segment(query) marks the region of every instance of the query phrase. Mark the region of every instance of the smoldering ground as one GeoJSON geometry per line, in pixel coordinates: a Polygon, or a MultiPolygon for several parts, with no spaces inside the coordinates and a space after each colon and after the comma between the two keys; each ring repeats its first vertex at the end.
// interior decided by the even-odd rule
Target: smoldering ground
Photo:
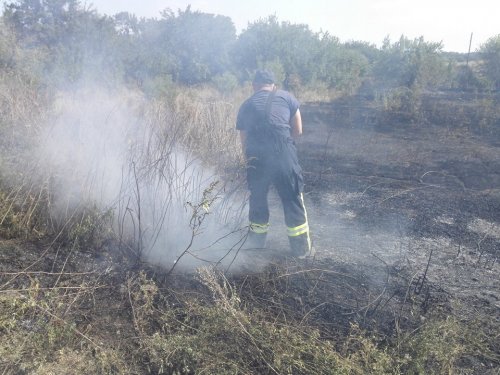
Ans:
{"type": "MultiPolygon", "coordinates": [[[[236,189],[224,181],[185,144],[190,144],[183,119],[163,103],[144,100],[140,93],[124,89],[110,90],[95,86],[87,86],[74,91],[61,93],[55,103],[39,138],[39,145],[36,154],[41,176],[49,176],[52,191],[51,216],[61,224],[82,207],[94,207],[103,212],[110,212],[114,220],[114,233],[123,244],[127,244],[134,255],[168,270],[175,266],[177,270],[192,270],[199,266],[216,263],[226,270],[230,265],[231,271],[256,270],[274,260],[273,255],[286,256],[287,243],[280,202],[272,191],[270,196],[272,230],[269,237],[270,250],[265,254],[240,250],[245,239],[247,222],[244,189],[236,189]]],[[[372,252],[386,259],[389,253],[399,256],[399,250],[407,237],[407,220],[402,216],[384,219],[384,230],[370,231],[371,235],[357,224],[356,213],[337,205],[332,205],[328,195],[307,194],[305,198],[314,243],[320,256],[345,255],[345,260],[363,257],[375,262],[372,252]]],[[[313,123],[309,121],[305,141],[316,133],[313,123]]],[[[306,161],[305,171],[314,170],[306,161]]],[[[346,205],[350,198],[340,198],[346,205]]],[[[339,151],[336,143],[332,149],[339,151]]]]}
{"type": "Polygon", "coordinates": [[[51,216],[62,223],[83,207],[94,207],[98,211],[112,213],[114,235],[118,236],[121,243],[126,243],[134,254],[146,261],[167,269],[191,270],[201,265],[216,264],[236,270],[244,264],[248,267],[247,255],[239,251],[245,239],[246,216],[245,197],[226,183],[208,166],[203,164],[198,156],[183,146],[183,123],[161,103],[146,102],[139,93],[124,89],[111,91],[97,86],[92,86],[69,92],[61,92],[40,135],[35,153],[41,176],[49,176],[52,191],[51,216]]]}

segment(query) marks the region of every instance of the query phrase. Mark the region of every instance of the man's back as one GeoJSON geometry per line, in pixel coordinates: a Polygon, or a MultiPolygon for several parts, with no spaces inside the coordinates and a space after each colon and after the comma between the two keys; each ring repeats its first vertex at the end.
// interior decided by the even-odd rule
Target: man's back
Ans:
{"type": "Polygon", "coordinates": [[[295,114],[299,107],[299,103],[295,97],[286,91],[282,90],[276,90],[269,106],[269,113],[265,112],[268,106],[268,100],[273,91],[267,90],[259,90],[243,103],[239,110],[236,128],[247,133],[247,153],[255,153],[251,151],[261,151],[273,146],[277,138],[283,142],[287,142],[291,140],[290,127],[290,120],[295,114]]]}

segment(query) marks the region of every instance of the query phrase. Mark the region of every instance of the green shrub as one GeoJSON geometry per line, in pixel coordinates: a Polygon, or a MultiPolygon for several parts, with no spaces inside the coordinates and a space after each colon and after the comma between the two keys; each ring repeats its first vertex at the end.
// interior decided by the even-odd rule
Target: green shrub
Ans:
{"type": "Polygon", "coordinates": [[[234,91],[238,86],[238,80],[234,74],[227,72],[216,76],[212,78],[212,82],[219,92],[225,95],[228,95],[234,92],[234,91]]]}
{"type": "Polygon", "coordinates": [[[483,59],[484,69],[484,73],[492,89],[500,90],[500,34],[499,34],[488,39],[480,48],[480,53],[483,59]]]}
{"type": "Polygon", "coordinates": [[[388,122],[395,120],[406,122],[413,122],[420,119],[422,115],[421,110],[421,99],[419,91],[415,89],[411,89],[405,86],[401,86],[387,91],[380,95],[378,99],[381,103],[385,118],[381,121],[388,122]]]}

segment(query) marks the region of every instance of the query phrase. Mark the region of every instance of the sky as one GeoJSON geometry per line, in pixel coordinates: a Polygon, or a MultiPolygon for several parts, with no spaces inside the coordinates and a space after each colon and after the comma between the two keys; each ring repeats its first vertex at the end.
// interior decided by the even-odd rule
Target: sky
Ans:
{"type": "Polygon", "coordinates": [[[500,34],[500,0],[320,0],[159,0],[81,0],[82,4],[92,5],[99,13],[112,15],[122,11],[127,11],[140,17],[159,18],[162,10],[169,8],[174,11],[183,10],[191,3],[191,9],[213,14],[218,14],[230,17],[235,25],[238,33],[247,27],[249,23],[274,14],[279,20],[294,23],[306,24],[314,31],[327,31],[344,42],[354,40],[368,42],[380,46],[387,35],[394,42],[403,34],[411,39],[422,36],[426,41],[443,42],[444,51],[467,52],[472,32],[472,45],[471,52],[475,50],[490,37],[500,34]]]}

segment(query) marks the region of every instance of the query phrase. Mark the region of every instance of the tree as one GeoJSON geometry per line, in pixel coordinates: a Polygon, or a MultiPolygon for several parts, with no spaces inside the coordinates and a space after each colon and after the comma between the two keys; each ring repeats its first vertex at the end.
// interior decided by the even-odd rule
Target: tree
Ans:
{"type": "Polygon", "coordinates": [[[80,11],[80,5],[78,0],[20,0],[5,5],[4,16],[5,20],[14,27],[20,39],[24,40],[29,45],[42,45],[49,48],[53,47],[61,42],[66,43],[72,38],[76,25],[74,17],[80,11]]]}
{"type": "Polygon", "coordinates": [[[87,77],[97,78],[101,79],[105,77],[111,80],[116,76],[120,76],[121,64],[116,59],[116,34],[113,19],[98,15],[94,9],[82,7],[78,0],[19,0],[6,5],[3,16],[6,23],[14,29],[21,43],[27,48],[34,48],[45,51],[45,61],[40,61],[45,79],[57,84],[65,84],[74,82],[87,77]]]}
{"type": "Polygon", "coordinates": [[[496,89],[496,90],[500,90],[500,34],[499,34],[488,39],[485,43],[481,45],[479,51],[483,59],[484,73],[486,77],[490,82],[492,87],[496,89]]]}
{"type": "Polygon", "coordinates": [[[7,25],[0,19],[0,70],[7,70],[13,68],[17,63],[17,57],[18,53],[17,42],[14,34],[7,25]]]}
{"type": "Polygon", "coordinates": [[[317,34],[313,33],[307,25],[293,24],[286,22],[279,23],[275,15],[270,17],[254,22],[240,34],[234,50],[234,63],[242,73],[244,79],[248,79],[251,73],[259,68],[278,65],[277,70],[283,70],[286,75],[298,75],[303,83],[313,81],[317,68],[315,58],[319,52],[320,44],[317,34]]]}
{"type": "Polygon", "coordinates": [[[176,65],[176,70],[172,72],[175,79],[183,83],[192,84],[207,82],[216,76],[225,73],[230,67],[230,59],[229,54],[236,37],[236,30],[230,18],[223,16],[193,11],[188,6],[185,11],[179,10],[177,16],[170,10],[164,11],[159,27],[159,44],[162,49],[162,53],[172,56],[176,65]]]}
{"type": "Polygon", "coordinates": [[[318,68],[317,77],[320,81],[326,83],[327,87],[351,93],[360,86],[365,75],[368,70],[369,64],[368,59],[360,52],[351,46],[347,47],[341,44],[337,38],[333,37],[328,34],[324,34],[321,39],[321,46],[319,55],[315,58],[315,62],[318,68]]]}
{"type": "Polygon", "coordinates": [[[397,86],[405,86],[409,88],[426,88],[439,86],[446,75],[446,64],[442,54],[442,43],[426,42],[423,37],[418,38],[411,40],[402,35],[398,42],[391,44],[389,37],[384,40],[380,57],[376,63],[374,69],[375,76],[392,85],[397,86]]]}
{"type": "Polygon", "coordinates": [[[373,44],[368,42],[360,41],[350,41],[344,44],[347,49],[359,52],[365,56],[370,64],[373,64],[379,58],[380,54],[380,50],[373,44]]]}

